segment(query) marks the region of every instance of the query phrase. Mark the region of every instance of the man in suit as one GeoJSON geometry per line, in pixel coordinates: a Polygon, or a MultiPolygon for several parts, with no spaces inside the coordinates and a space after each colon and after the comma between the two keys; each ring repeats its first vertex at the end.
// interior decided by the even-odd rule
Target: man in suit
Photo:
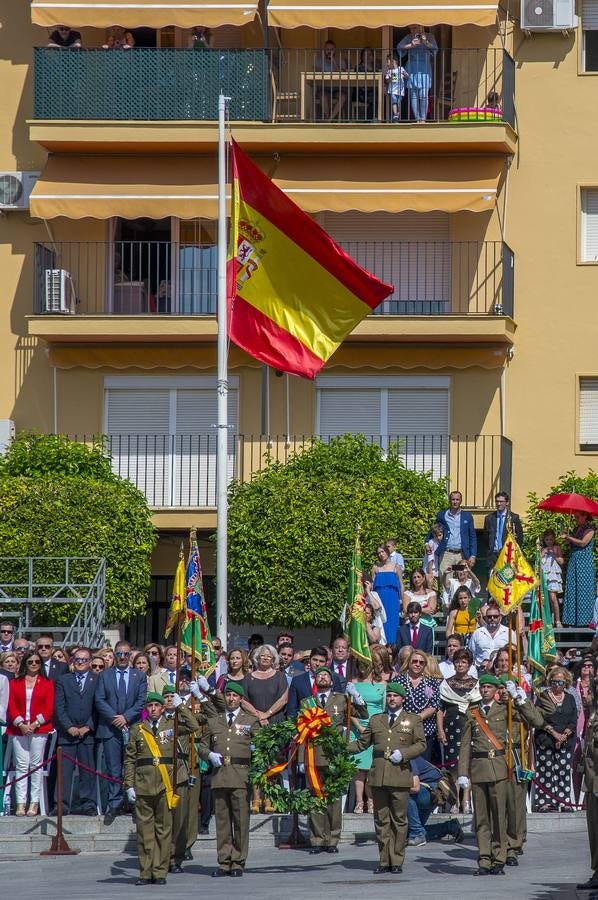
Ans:
{"type": "MultiPolygon", "coordinates": [[[[319,668],[327,665],[328,654],[324,647],[314,647],[310,653],[309,662],[306,672],[293,678],[290,685],[287,706],[287,718],[294,718],[297,714],[302,700],[308,697],[313,696],[316,691],[315,684],[315,672],[319,668]]],[[[341,686],[337,675],[333,675],[333,689],[338,692],[341,691],[341,686]]]]}
{"type": "MultiPolygon", "coordinates": [[[[58,745],[63,747],[67,755],[81,763],[79,770],[79,793],[82,815],[96,815],[97,796],[96,791],[96,778],[93,773],[94,765],[94,742],[96,726],[95,697],[99,679],[99,675],[90,671],[91,651],[83,646],[75,650],[73,661],[74,672],[62,675],[55,683],[55,721],[58,731],[58,745]]],[[[74,764],[71,760],[63,757],[62,801],[64,814],[69,814],[70,810],[74,764]]]]}
{"type": "Polygon", "coordinates": [[[349,646],[345,637],[337,637],[332,644],[332,659],[330,667],[334,676],[337,675],[340,687],[340,691],[345,691],[348,682],[349,646]]]}
{"type": "Polygon", "coordinates": [[[413,779],[409,762],[424,753],[426,749],[426,740],[420,715],[406,712],[402,709],[407,690],[398,683],[388,682],[386,690],[386,711],[372,716],[362,734],[348,745],[350,753],[359,753],[373,745],[373,758],[368,780],[374,802],[374,821],[379,852],[379,863],[373,874],[402,873],[408,831],[407,810],[413,779]]]}
{"type": "Polygon", "coordinates": [[[258,719],[241,709],[241,702],[246,692],[241,682],[234,681],[226,684],[224,694],[226,707],[224,711],[208,719],[206,729],[200,743],[200,757],[214,767],[211,778],[215,815],[218,862],[219,868],[212,872],[213,877],[229,876],[238,877],[243,875],[249,847],[249,770],[253,737],[260,728],[258,719]]]}
{"type": "Polygon", "coordinates": [[[278,648],[280,669],[286,676],[288,685],[290,686],[292,679],[298,675],[304,674],[305,670],[304,666],[294,660],[294,652],[293,645],[289,643],[282,643],[278,648]]]}
{"type": "Polygon", "coordinates": [[[0,654],[7,652],[13,649],[13,644],[15,633],[15,626],[10,620],[2,620],[0,623],[0,654]]]}
{"type": "Polygon", "coordinates": [[[495,495],[496,510],[484,518],[484,535],[488,546],[487,559],[488,574],[493,569],[499,554],[505,542],[508,532],[507,526],[510,521],[512,533],[517,543],[521,545],[523,538],[523,531],[519,515],[510,511],[510,499],[508,493],[501,491],[495,495]]]}
{"type": "MultiPolygon", "coordinates": [[[[131,647],[127,641],[118,641],[115,648],[116,666],[101,673],[95,699],[98,716],[97,737],[102,743],[105,761],[109,776],[120,778],[122,773],[124,749],[128,741],[131,727],[140,720],[147,691],[147,680],[144,673],[129,666],[131,647]]],[[[120,811],[123,801],[122,785],[116,782],[108,782],[108,805],[104,821],[105,825],[111,825],[120,811]]]]}
{"type": "MultiPolygon", "coordinates": [[[[462,496],[459,491],[452,491],[449,496],[449,508],[441,511],[437,515],[435,521],[443,526],[443,536],[439,543],[437,552],[439,557],[439,579],[441,583],[450,567],[463,559],[467,560],[471,569],[475,564],[477,552],[477,538],[472,515],[461,508],[462,496]]],[[[427,542],[433,538],[431,530],[426,537],[427,542]]]]}
{"type": "Polygon", "coordinates": [[[54,642],[51,634],[40,634],[36,641],[35,647],[42,661],[47,677],[56,682],[60,677],[68,672],[69,668],[67,664],[58,660],[52,659],[52,654],[54,650],[54,642]]]}
{"type": "Polygon", "coordinates": [[[164,668],[150,676],[148,683],[148,691],[161,694],[165,685],[176,685],[176,680],[177,670],[180,664],[179,655],[176,646],[170,646],[166,648],[164,656],[164,668]]]}
{"type": "MultiPolygon", "coordinates": [[[[331,725],[341,733],[347,721],[348,713],[347,696],[351,696],[353,703],[352,711],[355,717],[360,719],[367,718],[367,707],[354,685],[349,682],[344,693],[333,689],[333,674],[331,668],[322,665],[315,672],[315,682],[317,690],[314,698],[318,706],[326,711],[331,720],[331,725]]],[[[341,798],[328,805],[324,812],[313,812],[309,814],[308,819],[311,854],[318,854],[325,852],[332,854],[338,853],[337,846],[341,836],[342,819],[341,798]]],[[[320,745],[315,744],[315,764],[321,779],[325,779],[329,766],[329,762],[320,745]]],[[[305,745],[301,744],[298,755],[299,772],[305,773],[305,745]]]]}
{"type": "Polygon", "coordinates": [[[397,650],[404,646],[410,646],[416,649],[421,650],[428,654],[433,654],[434,637],[432,628],[428,626],[420,624],[422,609],[421,604],[416,601],[410,601],[407,607],[408,622],[399,628],[397,635],[397,641],[396,646],[397,650]]]}

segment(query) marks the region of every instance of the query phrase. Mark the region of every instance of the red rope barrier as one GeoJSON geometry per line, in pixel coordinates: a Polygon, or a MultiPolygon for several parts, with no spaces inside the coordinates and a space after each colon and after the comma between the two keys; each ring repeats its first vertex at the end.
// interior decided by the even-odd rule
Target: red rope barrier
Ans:
{"type": "Polygon", "coordinates": [[[52,756],[45,760],[40,764],[32,769],[28,770],[28,772],[24,775],[9,781],[5,782],[4,784],[0,784],[0,790],[4,790],[8,787],[10,787],[24,779],[29,778],[31,774],[43,768],[50,763],[56,758],[56,752],[52,756]]]}

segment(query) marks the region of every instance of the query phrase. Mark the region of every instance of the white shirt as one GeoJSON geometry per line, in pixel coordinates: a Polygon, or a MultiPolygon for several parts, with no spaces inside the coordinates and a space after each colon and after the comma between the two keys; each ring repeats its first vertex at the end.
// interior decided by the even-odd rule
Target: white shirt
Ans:
{"type": "Polygon", "coordinates": [[[231,714],[233,717],[231,725],[235,723],[237,717],[240,711],[241,707],[240,706],[235,710],[225,710],[225,712],[227,723],[229,723],[231,714]]]}
{"type": "Polygon", "coordinates": [[[404,575],[405,569],[405,561],[403,556],[399,552],[395,550],[390,555],[390,560],[394,565],[399,567],[404,575]]]}
{"type": "Polygon", "coordinates": [[[0,722],[6,722],[7,709],[9,693],[9,679],[4,675],[0,674],[0,722]]]}
{"type": "Polygon", "coordinates": [[[318,703],[322,703],[322,707],[325,707],[326,704],[330,695],[331,691],[330,689],[326,690],[318,691],[316,695],[315,694],[318,703]]]}
{"type": "MultiPolygon", "coordinates": [[[[453,662],[450,660],[446,659],[439,663],[439,668],[444,678],[447,679],[455,674],[455,668],[453,662]]],[[[479,677],[475,665],[471,665],[468,671],[468,676],[475,678],[479,677]]]]}
{"type": "MultiPolygon", "coordinates": [[[[486,626],[482,626],[473,633],[470,640],[469,649],[473,655],[475,665],[479,667],[484,661],[488,660],[492,652],[509,644],[509,631],[508,627],[501,624],[492,636],[486,626]]],[[[514,633],[513,631],[512,642],[514,643],[514,633]]]]}

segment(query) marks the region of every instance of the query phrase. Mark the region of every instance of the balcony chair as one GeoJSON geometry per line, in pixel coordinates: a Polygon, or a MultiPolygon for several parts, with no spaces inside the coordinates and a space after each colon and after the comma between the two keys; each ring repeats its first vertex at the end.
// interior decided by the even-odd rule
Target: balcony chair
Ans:
{"type": "Polygon", "coordinates": [[[271,73],[273,106],[272,117],[272,121],[295,120],[299,119],[299,91],[278,91],[274,72],[271,73]],[[279,112],[278,107],[279,103],[283,104],[283,111],[279,112]]]}

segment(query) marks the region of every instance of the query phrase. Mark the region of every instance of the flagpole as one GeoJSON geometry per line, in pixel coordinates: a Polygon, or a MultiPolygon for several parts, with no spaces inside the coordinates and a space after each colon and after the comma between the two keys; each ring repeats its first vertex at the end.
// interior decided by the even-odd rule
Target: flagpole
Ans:
{"type": "Polygon", "coordinates": [[[217,314],[218,325],[217,346],[217,528],[216,555],[216,633],[227,647],[228,636],[227,541],[228,510],[227,501],[228,413],[227,331],[227,276],[226,181],[225,125],[227,98],[220,92],[218,108],[218,243],[218,291],[217,314]]]}

